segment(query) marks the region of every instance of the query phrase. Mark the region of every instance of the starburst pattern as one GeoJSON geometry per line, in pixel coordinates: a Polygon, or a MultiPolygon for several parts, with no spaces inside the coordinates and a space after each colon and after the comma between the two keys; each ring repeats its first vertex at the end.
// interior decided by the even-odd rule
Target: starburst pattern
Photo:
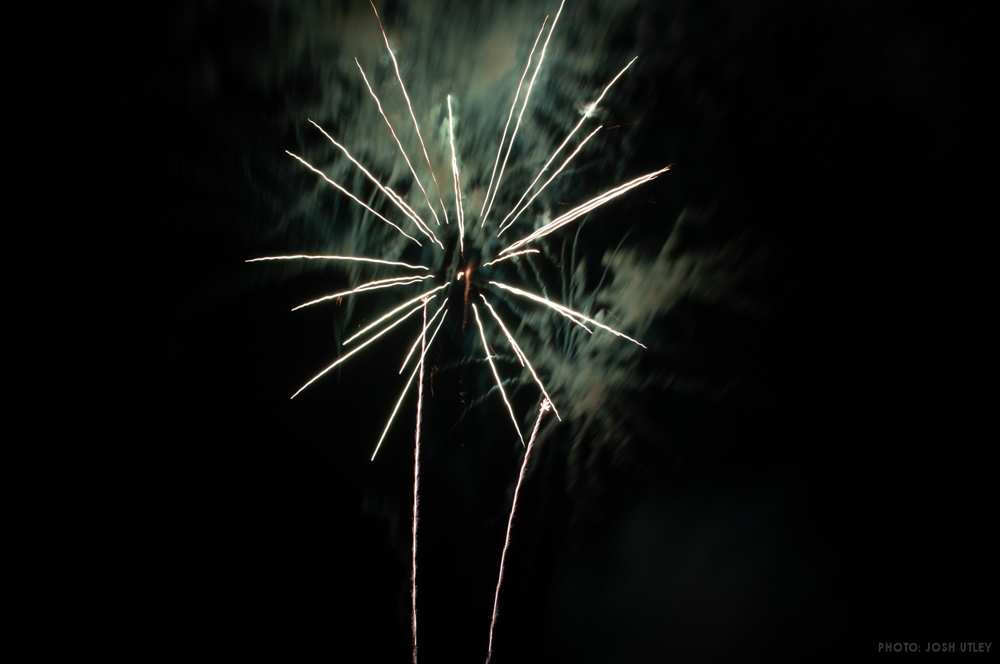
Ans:
{"type": "Polygon", "coordinates": [[[420,148],[426,170],[444,220],[442,224],[428,190],[359,61],[355,60],[364,86],[406,166],[420,199],[415,208],[404,195],[379,178],[341,142],[316,122],[308,122],[385,198],[403,219],[392,220],[300,156],[286,152],[333,189],[419,247],[425,246],[415,235],[422,235],[442,256],[457,250],[458,267],[436,271],[426,266],[383,258],[297,254],[256,258],[247,262],[283,260],[321,260],[368,263],[412,271],[408,274],[373,280],[299,304],[292,311],[378,290],[425,286],[425,291],[390,308],[344,340],[344,347],[359,339],[366,338],[302,384],[292,398],[422,310],[422,321],[417,337],[408,348],[398,372],[402,374],[419,347],[419,357],[385,423],[370,460],[374,461],[413,383],[417,383],[417,412],[415,425],[411,587],[413,661],[417,662],[417,541],[421,415],[424,405],[425,359],[457,296],[461,296],[464,322],[471,307],[479,342],[517,439],[525,445],[515,408],[508,397],[484,321],[493,320],[501,338],[537,387],[541,405],[524,454],[508,522],[490,625],[488,661],[492,648],[504,566],[518,496],[528,460],[544,414],[549,410],[561,421],[555,401],[510,328],[486,296],[487,292],[507,303],[511,296],[549,309],[589,333],[607,333],[645,349],[646,345],[608,324],[547,297],[494,279],[507,261],[528,260],[542,239],[571,225],[585,215],[669,171],[669,165],[617,185],[573,207],[493,253],[481,266],[467,255],[467,248],[486,255],[501,237],[530,209],[532,203],[602,129],[599,125],[586,135],[543,183],[542,178],[585,123],[591,118],[612,87],[636,61],[635,56],[610,80],[542,166],[515,203],[505,209],[499,223],[488,224],[494,206],[504,206],[503,177],[566,0],[562,1],[551,21],[545,16],[525,62],[499,141],[479,215],[479,222],[466,227],[462,175],[459,156],[460,122],[450,94],[446,96],[448,160],[452,179],[453,208],[450,217],[430,155],[396,57],[374,2],[371,7],[420,148]],[[491,316],[482,316],[476,302],[469,300],[474,293],[491,316]],[[428,318],[428,306],[440,296],[443,300],[428,318]],[[433,226],[416,209],[429,213],[433,226]],[[461,282],[461,288],[453,295],[451,286],[461,282]]]}

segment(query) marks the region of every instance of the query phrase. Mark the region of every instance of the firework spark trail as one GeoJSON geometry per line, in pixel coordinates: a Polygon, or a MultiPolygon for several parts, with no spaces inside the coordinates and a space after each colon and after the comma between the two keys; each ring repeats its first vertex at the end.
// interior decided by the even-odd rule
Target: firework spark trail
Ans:
{"type": "Polygon", "coordinates": [[[331,179],[324,173],[313,166],[303,158],[287,150],[286,154],[296,159],[306,167],[324,179],[329,184],[339,191],[346,195],[375,216],[394,228],[403,235],[414,242],[419,246],[423,246],[418,240],[405,232],[397,225],[382,215],[366,204],[349,191],[336,182],[331,179]]]}
{"type": "Polygon", "coordinates": [[[358,168],[381,191],[420,229],[422,233],[443,248],[436,236],[412,207],[408,205],[402,197],[389,186],[384,185],[361,164],[358,160],[354,158],[346,147],[338,142],[317,123],[310,119],[308,121],[312,124],[358,168]]]}
{"type": "Polygon", "coordinates": [[[345,346],[358,337],[362,335],[377,325],[400,311],[425,297],[437,292],[450,285],[450,281],[431,290],[421,294],[403,303],[385,314],[357,332],[343,342],[345,346]]]}
{"type": "MultiPolygon", "coordinates": [[[[386,437],[390,429],[395,417],[417,374],[419,367],[414,367],[393,409],[388,418],[382,433],[371,457],[370,461],[374,461],[375,457],[386,437]]],[[[429,341],[427,342],[424,354],[430,349],[436,337],[438,331],[442,325],[449,309],[445,309],[444,314],[435,329],[429,341]]],[[[418,336],[417,340],[418,344],[420,339],[418,336]]]]}
{"type": "Polygon", "coordinates": [[[535,442],[544,413],[550,408],[551,402],[547,400],[543,400],[524,455],[518,477],[512,501],[500,563],[491,620],[488,645],[487,664],[491,661],[492,653],[493,639],[498,611],[499,598],[504,576],[506,555],[510,545],[512,526],[517,506],[520,491],[525,475],[526,468],[535,442]]]}
{"type": "Polygon", "coordinates": [[[490,203],[483,218],[482,226],[487,219],[500,186],[505,167],[522,121],[525,110],[531,95],[532,90],[545,57],[546,50],[560,16],[565,0],[562,0],[548,33],[531,78],[509,143],[497,177],[490,203]]]}
{"type": "MultiPolygon", "coordinates": [[[[550,305],[556,312],[581,328],[586,332],[592,336],[593,330],[587,325],[582,316],[580,316],[574,311],[552,301],[546,300],[546,304],[550,305]]],[[[509,306],[516,309],[509,298],[506,300],[509,306]]],[[[492,284],[501,285],[497,282],[489,282],[492,284]]],[[[507,298],[503,293],[499,293],[503,297],[507,298]]]]}
{"type": "Polygon", "coordinates": [[[400,153],[409,169],[413,178],[423,195],[429,210],[437,225],[440,225],[440,221],[429,199],[429,197],[408,156],[389,119],[384,111],[380,101],[364,73],[359,61],[355,58],[356,64],[370,94],[375,102],[379,112],[386,124],[389,131],[396,143],[400,153]]]}
{"type": "Polygon", "coordinates": [[[543,297],[508,285],[493,281],[489,283],[503,289],[547,306],[571,319],[577,318],[609,332],[614,335],[627,340],[645,349],[647,348],[644,344],[621,332],[571,309],[565,306],[551,301],[543,297]]]}
{"type": "Polygon", "coordinates": [[[606,94],[614,84],[631,66],[636,61],[638,56],[634,56],[625,66],[605,87],[595,102],[587,105],[586,110],[583,115],[571,131],[548,159],[517,202],[511,209],[513,211],[518,209],[524,199],[546,171],[555,159],[567,145],[573,136],[596,109],[606,94]]]}
{"type": "Polygon", "coordinates": [[[380,31],[382,35],[404,98],[425,158],[425,160],[438,193],[439,202],[443,212],[446,224],[448,221],[448,217],[446,209],[440,194],[441,190],[433,167],[430,162],[428,153],[425,146],[417,119],[400,72],[398,62],[392,50],[380,17],[373,1],[369,0],[379,26],[380,31]]]}
{"type": "Polygon", "coordinates": [[[491,266],[498,263],[518,256],[533,253],[542,253],[536,249],[527,249],[512,253],[508,255],[484,263],[482,267],[486,267],[491,266]]]}
{"type": "Polygon", "coordinates": [[[670,170],[671,166],[669,165],[661,169],[638,177],[628,182],[624,183],[597,196],[574,208],[525,237],[510,245],[501,251],[501,255],[508,253],[549,234],[574,221],[580,217],[637,187],[653,180],[660,175],[670,170]]]}
{"type": "Polygon", "coordinates": [[[421,356],[419,361],[418,398],[416,416],[414,454],[414,473],[413,496],[412,531],[411,595],[412,601],[411,609],[413,648],[413,663],[417,664],[417,654],[418,648],[417,633],[417,530],[418,526],[420,438],[424,374],[424,362],[426,351],[427,306],[429,300],[425,299],[422,304],[423,312],[423,323],[420,334],[421,344],[421,356]]]}
{"type": "Polygon", "coordinates": [[[481,227],[485,222],[484,211],[490,199],[490,194],[493,187],[495,177],[509,128],[521,89],[524,81],[530,68],[531,61],[539,40],[545,28],[549,17],[546,15],[530,51],[522,74],[518,84],[501,138],[487,190],[483,200],[483,204],[480,211],[481,223],[481,227]]]}
{"type": "Polygon", "coordinates": [[[501,236],[504,231],[516,222],[519,217],[530,205],[535,199],[559,174],[582,149],[590,139],[602,129],[603,125],[591,132],[563,162],[559,167],[534,193],[524,204],[524,206],[511,217],[515,210],[513,209],[505,218],[498,231],[497,236],[501,236]]]}
{"type": "MultiPolygon", "coordinates": [[[[417,347],[421,342],[420,338],[418,337],[411,346],[398,372],[399,376],[404,371],[417,347]]],[[[424,332],[435,321],[437,317],[445,307],[447,304],[447,300],[445,300],[424,327],[424,332]]]]}
{"type": "Polygon", "coordinates": [[[310,119],[309,121],[359,169],[381,191],[420,229],[422,233],[444,250],[443,246],[433,231],[405,201],[401,196],[390,187],[384,185],[376,178],[356,159],[352,156],[348,149],[337,141],[319,125],[310,119]]]}
{"type": "Polygon", "coordinates": [[[375,341],[408,318],[414,313],[420,309],[420,305],[409,312],[351,351],[339,358],[312,378],[296,391],[289,399],[293,399],[304,390],[335,367],[341,364],[354,355],[375,341]]]}
{"type": "Polygon", "coordinates": [[[451,97],[450,93],[447,97],[447,104],[449,124],[449,139],[451,150],[451,163],[453,178],[453,189],[455,198],[457,221],[459,228],[460,255],[464,255],[464,212],[461,191],[461,183],[455,146],[451,97]]]}
{"type": "Polygon", "coordinates": [[[527,357],[522,350],[513,335],[508,329],[498,314],[486,299],[484,295],[480,293],[482,300],[500,327],[522,365],[527,368],[538,386],[545,400],[552,408],[554,413],[560,422],[561,418],[558,413],[551,398],[527,357]]]}
{"type": "MultiPolygon", "coordinates": [[[[412,221],[416,224],[421,231],[428,236],[429,229],[418,214],[405,201],[402,196],[390,187],[383,184],[355,158],[345,146],[338,142],[316,122],[311,119],[307,120],[315,127],[336,147],[381,191],[412,221]]],[[[436,241],[436,237],[432,238],[436,241]]]]}
{"type": "Polygon", "coordinates": [[[311,255],[297,254],[295,255],[287,255],[260,257],[246,260],[247,263],[256,262],[280,260],[327,260],[357,262],[362,262],[402,267],[417,270],[429,270],[427,266],[409,264],[407,263],[374,258],[332,255],[311,255]]]}
{"type": "Polygon", "coordinates": [[[504,402],[506,405],[518,436],[521,441],[523,447],[524,441],[512,407],[508,399],[498,372],[492,358],[492,354],[486,339],[485,334],[476,305],[472,302],[472,306],[486,356],[494,376],[504,402]]]}
{"type": "Polygon", "coordinates": [[[412,276],[408,277],[398,277],[371,281],[352,289],[323,296],[297,306],[291,309],[291,311],[296,311],[309,306],[354,294],[393,287],[409,285],[433,278],[433,275],[427,275],[416,277],[412,276]]]}

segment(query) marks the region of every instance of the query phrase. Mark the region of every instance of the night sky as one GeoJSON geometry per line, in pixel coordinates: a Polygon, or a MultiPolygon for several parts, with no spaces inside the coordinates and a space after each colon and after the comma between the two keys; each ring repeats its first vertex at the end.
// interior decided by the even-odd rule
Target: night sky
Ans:
{"type": "MultiPolygon", "coordinates": [[[[523,490],[496,635],[495,662],[795,661],[825,656],[872,658],[879,640],[992,640],[996,626],[980,600],[995,596],[994,547],[987,536],[990,466],[976,461],[971,431],[944,413],[951,398],[914,333],[929,309],[940,325],[962,306],[942,283],[926,236],[946,229],[959,176],[955,167],[968,114],[963,31],[977,18],[962,10],[866,3],[568,2],[554,48],[586,50],[585,38],[599,28],[610,62],[587,76],[589,90],[608,78],[623,53],[641,57],[608,111],[610,155],[580,168],[579,183],[554,195],[555,210],[629,177],[671,162],[675,170],[592,216],[578,250],[592,289],[604,255],[620,242],[648,260],[672,237],[671,259],[695,261],[669,302],[654,302],[644,339],[652,350],[625,369],[658,380],[628,392],[619,427],[581,430],[566,422],[545,430],[523,490]]],[[[405,662],[410,652],[408,580],[413,407],[411,400],[375,464],[367,459],[400,386],[395,370],[413,331],[394,336],[290,402],[287,396],[339,353],[341,304],[290,315],[290,306],[349,283],[336,268],[297,271],[243,264],[251,256],[321,250],[351,227],[349,214],[323,227],[334,198],[287,160],[282,150],[318,148],[323,139],[307,130],[305,113],[324,104],[370,103],[315,56],[325,50],[382,46],[366,2],[341,3],[183,3],[130,16],[132,61],[121,66],[133,85],[120,91],[126,129],[146,128],[144,152],[162,175],[156,188],[136,197],[157,222],[156,336],[146,350],[158,369],[156,418],[135,434],[167,481],[146,517],[161,534],[152,582],[139,581],[165,633],[141,649],[275,660],[405,662]],[[332,47],[309,41],[325,33],[332,47]]],[[[479,348],[455,326],[431,363],[424,444],[419,565],[421,661],[468,662],[484,658],[499,553],[521,450],[497,395],[466,408],[490,387],[483,365],[447,366],[479,348]]],[[[473,40],[458,3],[380,3],[389,29],[406,31],[406,16],[439,21],[438,40],[473,40]]],[[[532,5],[509,26],[513,40],[533,31],[551,3],[532,5]]],[[[514,398],[523,414],[538,404],[526,386],[514,398]]],[[[510,99],[503,87],[496,132],[510,99]]]]}

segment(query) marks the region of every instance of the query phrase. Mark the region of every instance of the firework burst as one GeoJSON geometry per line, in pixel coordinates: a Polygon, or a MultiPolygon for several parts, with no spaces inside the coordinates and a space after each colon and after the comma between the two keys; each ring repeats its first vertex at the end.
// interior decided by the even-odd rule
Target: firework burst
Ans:
{"type": "MultiPolygon", "coordinates": [[[[382,257],[297,254],[256,258],[249,261],[321,260],[376,264],[410,272],[370,281],[296,305],[292,311],[377,290],[422,289],[421,293],[392,307],[350,335],[342,345],[363,340],[306,381],[291,395],[293,399],[314,383],[422,310],[422,323],[399,368],[402,375],[419,346],[419,357],[386,421],[370,459],[374,461],[406,397],[417,382],[417,411],[414,436],[411,585],[413,662],[417,662],[417,541],[421,416],[424,405],[425,359],[455,300],[461,298],[463,330],[471,308],[477,336],[500,397],[519,441],[525,445],[516,411],[507,395],[483,317],[496,323],[493,336],[504,341],[538,389],[541,406],[526,447],[516,486],[502,552],[489,634],[489,659],[492,649],[506,555],[521,483],[544,414],[549,410],[560,420],[556,396],[550,393],[513,332],[487,297],[487,293],[517,314],[511,296],[552,311],[589,334],[606,333],[646,349],[641,342],[603,322],[549,298],[497,280],[508,261],[530,261],[544,237],[568,227],[592,211],[665,173],[670,166],[630,179],[588,199],[502,247],[499,240],[530,208],[534,201],[600,131],[601,125],[590,131],[544,181],[550,167],[591,117],[613,86],[637,60],[631,58],[584,109],[580,118],[537,172],[528,187],[512,205],[505,203],[503,177],[565,2],[561,2],[552,20],[545,16],[528,54],[502,130],[476,223],[466,224],[465,209],[468,205],[460,164],[460,113],[455,113],[452,94],[443,100],[447,108],[447,159],[452,179],[453,208],[450,215],[395,53],[374,3],[371,7],[423,159],[412,159],[359,61],[355,60],[363,83],[414,184],[408,193],[418,200],[411,206],[407,196],[381,180],[342,143],[317,122],[308,121],[395,210],[378,212],[372,199],[367,202],[299,155],[287,153],[338,193],[423,250],[421,235],[441,257],[442,270],[382,257]],[[491,316],[481,317],[476,296],[491,316]],[[498,222],[489,223],[493,208],[499,209],[498,222]],[[436,308],[429,317],[428,307],[434,302],[436,308]],[[436,213],[433,196],[440,208],[441,217],[436,213]],[[423,179],[417,171],[427,166],[423,179]]],[[[493,153],[477,155],[488,163],[493,153]]]]}

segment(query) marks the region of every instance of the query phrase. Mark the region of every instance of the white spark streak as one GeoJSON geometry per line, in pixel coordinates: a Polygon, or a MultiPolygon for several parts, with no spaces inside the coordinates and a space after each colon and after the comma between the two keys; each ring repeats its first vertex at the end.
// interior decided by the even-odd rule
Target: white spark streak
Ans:
{"type": "Polygon", "coordinates": [[[566,159],[559,167],[532,195],[524,204],[518,212],[515,207],[510,211],[501,224],[497,235],[498,237],[517,220],[522,213],[526,210],[535,199],[559,174],[581,150],[586,144],[604,125],[598,127],[588,135],[566,159]]]}
{"type": "Polygon", "coordinates": [[[460,177],[455,147],[451,98],[450,93],[447,97],[447,102],[449,125],[449,138],[451,149],[451,163],[453,178],[453,187],[456,207],[457,221],[459,228],[460,255],[464,255],[464,211],[462,202],[460,177]]]}
{"type": "Polygon", "coordinates": [[[587,105],[587,110],[563,141],[546,162],[517,202],[511,209],[516,211],[528,194],[556,158],[569,142],[573,135],[579,130],[582,125],[592,114],[606,94],[614,84],[631,66],[636,61],[638,56],[634,56],[625,66],[605,87],[595,102],[587,105]]]}
{"type": "Polygon", "coordinates": [[[443,246],[430,228],[423,221],[419,216],[403,199],[400,195],[391,188],[383,184],[362,165],[358,160],[353,157],[347,148],[338,142],[317,123],[309,119],[311,123],[335,146],[381,191],[402,211],[404,215],[411,219],[424,234],[443,249],[443,246]]]}
{"type": "Polygon", "coordinates": [[[669,165],[661,169],[638,177],[611,189],[579,205],[538,229],[526,237],[510,245],[501,251],[501,255],[508,253],[549,234],[574,221],[580,217],[641,185],[651,181],[663,173],[669,171],[672,166],[669,165]]]}
{"type": "Polygon", "coordinates": [[[355,57],[356,64],[370,94],[375,102],[379,112],[385,122],[388,129],[396,143],[400,153],[409,169],[413,178],[423,195],[429,210],[437,225],[440,225],[440,221],[429,199],[429,197],[408,156],[389,119],[384,111],[379,99],[369,82],[359,62],[355,57]]]}
{"type": "Polygon", "coordinates": [[[485,223],[484,211],[489,200],[501,154],[506,140],[507,134],[520,93],[524,81],[529,70],[532,59],[539,40],[547,23],[549,17],[546,15],[530,51],[522,74],[518,84],[501,138],[487,190],[483,200],[483,204],[480,211],[481,225],[485,223]]]}
{"type": "MultiPolygon", "coordinates": [[[[400,376],[408,364],[410,359],[420,342],[420,338],[417,338],[410,348],[398,372],[400,376]]],[[[445,300],[434,314],[430,320],[425,326],[425,331],[431,325],[447,304],[445,300]]]]}
{"type": "MultiPolygon", "coordinates": [[[[390,429],[396,415],[418,372],[418,367],[414,367],[388,419],[370,460],[373,461],[378,452],[390,429]]],[[[426,348],[423,352],[424,355],[430,348],[433,343],[438,331],[443,323],[448,311],[446,308],[445,312],[427,343],[426,348]]],[[[417,342],[420,341],[418,336],[417,342]]]]}
{"type": "MultiPolygon", "coordinates": [[[[593,330],[590,329],[582,319],[582,317],[578,316],[575,312],[558,304],[545,299],[540,296],[535,296],[531,295],[531,297],[539,297],[546,304],[554,309],[558,313],[583,329],[589,334],[593,334],[593,330]]],[[[507,286],[492,281],[489,283],[505,288],[516,290],[511,287],[507,286]]]]}
{"type": "Polygon", "coordinates": [[[486,355],[488,361],[494,376],[504,402],[506,405],[518,436],[524,446],[524,441],[512,407],[508,399],[498,372],[492,358],[492,354],[486,339],[485,334],[476,305],[472,302],[472,306],[486,355]]]}
{"type": "Polygon", "coordinates": [[[493,281],[489,283],[503,289],[542,304],[549,307],[568,318],[572,319],[577,318],[609,332],[614,335],[627,340],[643,348],[647,348],[644,344],[608,326],[571,309],[563,305],[555,303],[543,297],[508,285],[493,281]]]}
{"type": "Polygon", "coordinates": [[[549,401],[543,400],[531,434],[529,442],[522,461],[512,501],[500,563],[492,613],[486,662],[491,662],[493,639],[498,611],[498,603],[504,576],[506,555],[510,545],[512,526],[518,502],[520,490],[524,480],[526,468],[536,439],[543,416],[551,405],[549,401]]]}
{"type": "Polygon", "coordinates": [[[421,294],[403,303],[385,314],[357,332],[343,342],[344,346],[371,329],[400,311],[418,301],[422,298],[430,295],[450,285],[450,281],[431,290],[421,294]]]}
{"type": "Polygon", "coordinates": [[[293,399],[299,394],[313,383],[331,370],[345,361],[401,323],[414,313],[420,309],[420,305],[410,311],[374,336],[363,343],[351,351],[339,358],[312,378],[296,391],[289,399],[293,399]]]}
{"type": "Polygon", "coordinates": [[[561,419],[555,407],[551,397],[528,359],[512,334],[508,329],[498,314],[486,299],[484,295],[480,293],[481,298],[500,327],[522,365],[528,369],[543,395],[545,400],[550,404],[556,417],[561,421],[561,419]]]}
{"type": "Polygon", "coordinates": [[[294,307],[291,311],[296,311],[306,307],[326,301],[343,297],[354,294],[375,290],[418,283],[424,280],[433,278],[433,275],[427,275],[416,277],[398,277],[371,281],[349,290],[326,295],[294,307]]]}
{"type": "Polygon", "coordinates": [[[349,191],[336,182],[331,179],[324,173],[313,166],[303,158],[287,150],[286,149],[285,153],[297,160],[309,169],[321,177],[329,184],[342,193],[346,195],[375,216],[391,226],[403,235],[420,246],[423,246],[418,240],[405,232],[397,225],[373,209],[362,201],[349,191]]]}
{"type": "Polygon", "coordinates": [[[495,264],[518,256],[527,254],[532,253],[542,253],[536,249],[527,249],[512,253],[503,257],[492,260],[488,262],[484,263],[482,267],[487,267],[495,264]]]}
{"type": "Polygon", "coordinates": [[[279,260],[334,260],[341,261],[362,262],[402,267],[417,270],[429,270],[427,266],[409,264],[407,263],[374,258],[332,255],[309,255],[297,254],[295,255],[288,255],[260,257],[246,260],[247,263],[255,262],[279,260]]]}
{"type": "Polygon", "coordinates": [[[419,505],[419,472],[420,450],[420,437],[424,374],[424,361],[426,348],[427,302],[426,298],[422,303],[423,313],[423,324],[420,335],[422,350],[419,362],[418,397],[416,416],[414,454],[414,475],[412,521],[411,591],[412,603],[411,607],[413,646],[413,662],[416,664],[417,660],[417,546],[418,513],[419,505]]]}
{"type": "Polygon", "coordinates": [[[565,0],[562,0],[558,10],[548,33],[527,89],[515,126],[496,180],[496,184],[491,197],[490,203],[483,218],[482,226],[488,216],[500,186],[505,167],[509,157],[512,146],[515,140],[529,99],[535,82],[545,57],[546,50],[557,23],[563,7],[565,0]]]}
{"type": "Polygon", "coordinates": [[[429,158],[422,136],[419,125],[404,83],[401,76],[398,63],[390,45],[379,15],[373,1],[369,0],[376,18],[395,72],[398,81],[423,152],[424,157],[432,178],[438,191],[439,202],[444,213],[446,223],[448,222],[448,218],[445,206],[440,197],[440,187],[434,169],[431,164],[429,158]]]}

